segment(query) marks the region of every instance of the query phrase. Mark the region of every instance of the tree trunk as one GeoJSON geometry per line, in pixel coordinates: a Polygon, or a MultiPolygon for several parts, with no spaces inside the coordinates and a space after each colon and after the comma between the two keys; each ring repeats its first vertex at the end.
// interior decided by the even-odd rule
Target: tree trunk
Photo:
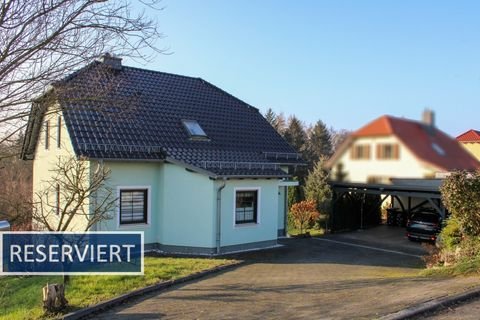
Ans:
{"type": "Polygon", "coordinates": [[[47,285],[43,287],[43,304],[44,310],[52,313],[57,312],[61,310],[67,306],[68,302],[65,297],[65,288],[63,284],[47,284],[47,285]]]}

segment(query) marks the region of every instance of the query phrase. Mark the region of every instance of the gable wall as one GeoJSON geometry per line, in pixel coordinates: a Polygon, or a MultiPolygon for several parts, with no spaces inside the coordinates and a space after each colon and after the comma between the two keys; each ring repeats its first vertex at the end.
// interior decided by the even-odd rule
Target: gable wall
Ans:
{"type": "MultiPolygon", "coordinates": [[[[33,165],[33,191],[34,203],[39,199],[38,194],[42,194],[48,190],[48,196],[41,196],[44,200],[53,205],[56,201],[56,191],[54,186],[53,189],[51,185],[52,177],[56,174],[51,170],[54,170],[60,159],[65,160],[76,156],[75,155],[64,119],[62,116],[61,127],[58,129],[58,117],[61,113],[57,105],[52,105],[47,111],[43,120],[41,129],[34,156],[33,165]],[[46,132],[45,121],[49,121],[49,148],[46,150],[46,132]],[[60,149],[57,145],[57,134],[59,129],[61,132],[61,138],[60,149]]],[[[79,218],[71,222],[69,230],[83,230],[85,225],[83,219],[79,218]]],[[[52,224],[56,224],[58,217],[53,213],[48,216],[52,219],[52,224]]],[[[89,163],[86,163],[89,171],[89,163]]],[[[85,206],[89,205],[87,200],[85,206]]],[[[35,228],[42,228],[40,225],[35,228]]]]}
{"type": "Polygon", "coordinates": [[[435,169],[426,165],[417,159],[409,149],[405,146],[394,136],[386,137],[364,137],[356,138],[349,148],[345,151],[335,163],[332,168],[331,178],[334,178],[337,171],[337,164],[343,163],[343,170],[347,175],[344,181],[366,183],[371,176],[384,177],[386,180],[391,177],[402,178],[423,178],[435,174],[435,169]],[[399,159],[377,159],[376,154],[376,145],[386,143],[399,144],[399,159]],[[351,149],[358,144],[366,144],[370,145],[370,159],[351,159],[351,149]]]}
{"type": "Polygon", "coordinates": [[[460,142],[461,145],[468,151],[478,160],[480,160],[480,143],[476,142],[460,142]]]}

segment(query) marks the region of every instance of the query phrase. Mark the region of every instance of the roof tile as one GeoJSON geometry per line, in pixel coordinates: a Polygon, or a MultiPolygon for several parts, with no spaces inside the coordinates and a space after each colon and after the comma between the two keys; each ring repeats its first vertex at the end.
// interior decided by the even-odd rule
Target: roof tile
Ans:
{"type": "MultiPolygon", "coordinates": [[[[61,91],[60,100],[73,145],[77,153],[91,158],[120,159],[164,159],[168,157],[202,168],[208,162],[292,163],[303,164],[302,160],[298,158],[273,159],[264,155],[268,153],[295,154],[295,150],[277,133],[256,109],[213,85],[201,79],[123,66],[121,70],[106,69],[100,62],[95,62],[56,86],[68,89],[61,91]],[[186,119],[197,120],[209,137],[208,141],[191,140],[182,123],[186,119]],[[100,96],[93,99],[84,99],[92,92],[98,92],[101,83],[105,87],[100,96]]],[[[268,175],[281,176],[285,174],[277,168],[261,170],[263,175],[256,166],[255,169],[210,169],[218,174],[263,176],[268,175]]]]}
{"type": "Polygon", "coordinates": [[[386,115],[379,118],[369,123],[352,134],[353,137],[379,136],[394,135],[403,142],[406,147],[418,158],[437,167],[448,171],[457,170],[474,170],[480,168],[480,163],[454,139],[435,127],[430,126],[420,122],[407,119],[390,116],[386,115]]]}

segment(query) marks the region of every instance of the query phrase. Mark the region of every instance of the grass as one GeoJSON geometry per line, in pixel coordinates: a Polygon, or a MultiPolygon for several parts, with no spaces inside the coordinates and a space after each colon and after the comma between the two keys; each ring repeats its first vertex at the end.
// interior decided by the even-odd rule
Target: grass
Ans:
{"type": "MultiPolygon", "coordinates": [[[[165,281],[178,278],[221,265],[231,263],[231,260],[217,259],[184,258],[145,257],[145,276],[71,276],[66,291],[66,296],[70,306],[70,311],[89,306],[139,288],[165,281]]],[[[45,276],[11,277],[0,277],[0,319],[35,319],[44,318],[42,307],[42,287],[47,283],[61,283],[63,279],[59,276],[45,276]]]]}
{"type": "Polygon", "coordinates": [[[441,277],[456,276],[461,276],[480,275],[480,257],[470,260],[461,261],[455,264],[450,266],[430,268],[431,269],[426,269],[422,271],[422,275],[427,276],[437,276],[441,277]]]}
{"type": "MultiPolygon", "coordinates": [[[[302,232],[304,233],[309,232],[312,237],[324,235],[324,231],[323,228],[317,229],[312,228],[310,229],[306,229],[302,232]]],[[[288,230],[288,234],[292,236],[296,236],[300,234],[300,230],[295,228],[291,228],[288,230]]]]}

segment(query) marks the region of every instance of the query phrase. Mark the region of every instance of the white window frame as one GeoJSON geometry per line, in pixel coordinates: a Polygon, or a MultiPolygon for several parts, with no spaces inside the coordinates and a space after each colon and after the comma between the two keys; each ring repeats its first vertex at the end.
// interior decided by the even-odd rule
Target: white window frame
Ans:
{"type": "Polygon", "coordinates": [[[151,185],[144,186],[146,185],[130,185],[128,186],[117,186],[117,206],[116,211],[117,229],[127,229],[131,227],[150,227],[151,223],[151,199],[152,195],[151,190],[151,185]],[[121,224],[120,221],[120,193],[123,189],[124,191],[133,190],[137,190],[140,189],[147,189],[147,219],[146,223],[139,223],[121,224]]]}
{"type": "Polygon", "coordinates": [[[258,187],[238,187],[234,188],[233,197],[233,226],[236,228],[241,228],[248,227],[257,226],[261,224],[261,187],[256,186],[258,187]],[[237,224],[236,221],[236,195],[237,191],[257,191],[257,217],[256,222],[244,223],[237,224]]]}

